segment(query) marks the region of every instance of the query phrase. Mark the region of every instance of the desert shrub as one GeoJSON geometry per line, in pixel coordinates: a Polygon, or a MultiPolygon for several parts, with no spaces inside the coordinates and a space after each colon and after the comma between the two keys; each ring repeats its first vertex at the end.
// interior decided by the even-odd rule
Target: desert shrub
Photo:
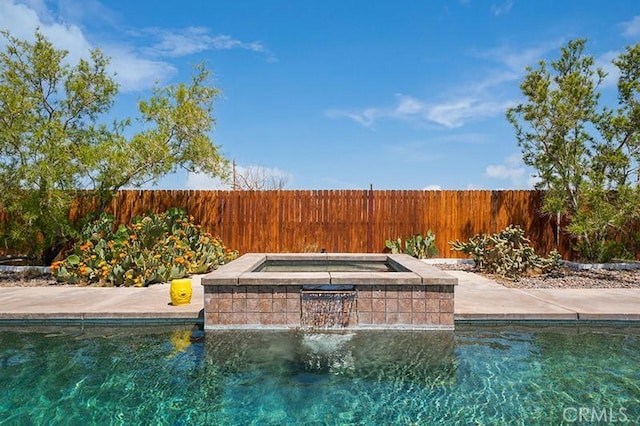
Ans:
{"type": "Polygon", "coordinates": [[[205,273],[237,257],[237,252],[228,250],[221,240],[204,231],[200,225],[194,223],[193,217],[188,217],[182,209],[173,208],[164,213],[135,218],[129,226],[120,225],[114,230],[114,218],[106,214],[90,223],[82,230],[81,237],[65,259],[52,264],[51,271],[58,281],[77,283],[122,286],[145,286],[151,283],[164,282],[194,274],[205,273]]]}
{"type": "Polygon", "coordinates": [[[455,241],[449,242],[451,249],[465,253],[471,256],[477,271],[490,273],[502,276],[517,281],[524,273],[549,273],[558,269],[560,256],[556,250],[552,251],[547,258],[538,256],[530,245],[530,240],[525,237],[524,230],[517,226],[511,225],[496,235],[477,234],[465,242],[455,241]]]}
{"type": "Polygon", "coordinates": [[[434,235],[430,229],[426,235],[418,234],[405,238],[404,242],[400,237],[395,240],[386,240],[385,243],[386,247],[393,253],[403,253],[408,254],[419,259],[423,259],[435,257],[438,253],[435,243],[435,233],[434,235]]]}
{"type": "Polygon", "coordinates": [[[580,255],[579,260],[587,262],[600,263],[606,263],[624,260],[636,260],[640,252],[640,237],[638,233],[631,232],[627,232],[616,235],[611,233],[605,237],[607,238],[587,240],[583,238],[578,238],[573,248],[580,255]]]}

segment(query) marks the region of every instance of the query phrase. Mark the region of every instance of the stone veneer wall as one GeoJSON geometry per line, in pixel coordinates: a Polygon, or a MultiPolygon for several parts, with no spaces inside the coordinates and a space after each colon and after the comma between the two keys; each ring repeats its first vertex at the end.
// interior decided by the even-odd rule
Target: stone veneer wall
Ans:
{"type": "Polygon", "coordinates": [[[372,286],[358,286],[357,305],[359,326],[397,326],[418,327],[423,326],[454,327],[454,286],[423,285],[405,286],[383,285],[376,285],[372,286]]]}
{"type": "MultiPolygon", "coordinates": [[[[454,285],[358,285],[356,302],[357,326],[374,328],[415,327],[454,328],[454,285]]],[[[300,327],[302,310],[301,299],[301,287],[293,285],[280,286],[272,285],[246,286],[218,286],[206,285],[205,290],[205,328],[243,328],[262,327],[295,328],[300,327]]],[[[349,321],[351,326],[356,325],[354,321],[349,321]]]]}
{"type": "Polygon", "coordinates": [[[205,286],[204,302],[205,306],[205,326],[234,328],[232,326],[249,327],[253,326],[292,327],[300,326],[301,308],[300,286],[205,286]]]}

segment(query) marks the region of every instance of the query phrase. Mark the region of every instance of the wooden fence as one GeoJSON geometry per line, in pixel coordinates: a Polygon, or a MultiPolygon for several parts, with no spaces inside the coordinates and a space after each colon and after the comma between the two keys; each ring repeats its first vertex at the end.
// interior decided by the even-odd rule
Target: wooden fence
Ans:
{"type": "MultiPolygon", "coordinates": [[[[399,237],[406,237],[429,230],[435,233],[440,257],[466,257],[449,249],[448,241],[458,239],[465,240],[477,233],[491,233],[498,232],[511,224],[520,225],[526,232],[537,252],[545,254],[556,247],[555,238],[556,227],[554,219],[540,216],[541,193],[534,191],[491,191],[329,190],[239,191],[149,191],[127,190],[119,192],[109,209],[121,223],[128,223],[132,217],[150,212],[162,212],[171,207],[182,207],[213,234],[221,237],[227,246],[242,252],[293,252],[325,250],[329,252],[382,252],[385,248],[385,240],[399,237]]],[[[558,249],[565,255],[569,254],[569,242],[562,235],[558,249]]]]}

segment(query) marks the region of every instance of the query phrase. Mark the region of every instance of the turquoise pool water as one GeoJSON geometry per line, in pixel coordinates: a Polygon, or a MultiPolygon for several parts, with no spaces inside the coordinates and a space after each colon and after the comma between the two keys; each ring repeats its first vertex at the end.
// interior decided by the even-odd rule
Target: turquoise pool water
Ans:
{"type": "Polygon", "coordinates": [[[266,425],[297,424],[595,424],[611,422],[635,424],[640,418],[640,331],[633,328],[484,327],[459,329],[455,332],[364,331],[342,334],[308,334],[293,332],[207,332],[181,327],[131,328],[44,328],[0,329],[0,424],[115,424],[224,425],[247,424],[266,425]]]}

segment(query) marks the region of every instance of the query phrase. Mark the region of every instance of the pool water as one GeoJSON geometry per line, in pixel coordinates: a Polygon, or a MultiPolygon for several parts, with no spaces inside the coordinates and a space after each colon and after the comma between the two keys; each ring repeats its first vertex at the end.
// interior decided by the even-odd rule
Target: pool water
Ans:
{"type": "Polygon", "coordinates": [[[632,328],[486,327],[460,327],[455,331],[361,331],[346,333],[315,333],[264,331],[207,332],[183,326],[147,328],[119,327],[59,328],[6,328],[0,331],[0,424],[168,424],[172,425],[237,424],[275,425],[292,424],[589,424],[613,422],[634,424],[640,420],[640,330],[632,328]]]}
{"type": "Polygon", "coordinates": [[[383,261],[349,260],[315,260],[305,260],[301,261],[291,260],[267,260],[254,270],[254,272],[395,272],[389,263],[383,261]]]}

